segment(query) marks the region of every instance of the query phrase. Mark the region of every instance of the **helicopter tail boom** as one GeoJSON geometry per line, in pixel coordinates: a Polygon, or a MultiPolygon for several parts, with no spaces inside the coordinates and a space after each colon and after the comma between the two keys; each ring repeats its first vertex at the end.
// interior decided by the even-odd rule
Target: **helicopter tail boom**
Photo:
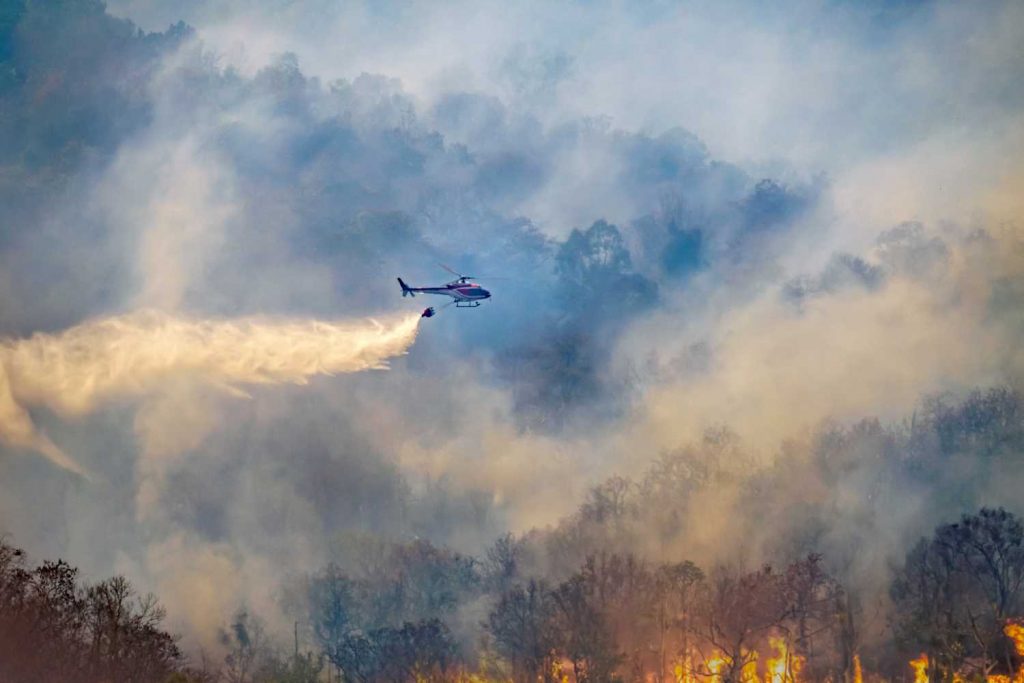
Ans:
{"type": "Polygon", "coordinates": [[[399,283],[401,287],[403,297],[410,296],[415,297],[415,293],[412,288],[408,287],[404,281],[400,278],[397,278],[399,283]]]}

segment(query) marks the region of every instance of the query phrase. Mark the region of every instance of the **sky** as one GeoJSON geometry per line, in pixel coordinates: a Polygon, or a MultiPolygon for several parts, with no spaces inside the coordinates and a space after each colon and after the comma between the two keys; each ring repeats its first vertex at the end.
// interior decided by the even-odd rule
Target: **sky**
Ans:
{"type": "MultiPolygon", "coordinates": [[[[753,471],[769,470],[826,424],[908,424],[929,398],[1021,384],[1024,275],[1024,6],[1014,2],[558,2],[108,1],[67,0],[45,8],[30,2],[0,43],[4,69],[0,255],[0,527],[36,556],[70,555],[87,574],[123,573],[168,600],[171,621],[194,643],[208,643],[239,603],[280,622],[274,586],[333,557],[347,533],[427,539],[476,554],[499,534],[555,526],[581,503],[589,487],[613,475],[640,477],[656,459],[727,429],[742,445],[753,471]],[[478,276],[495,296],[477,310],[454,310],[412,323],[429,298],[401,299],[395,276],[419,287],[448,279],[439,262],[478,276]]],[[[887,529],[860,570],[869,582],[887,566],[892,548],[944,520],[924,485],[884,508],[887,529]]],[[[707,496],[675,552],[722,561],[737,552],[711,541],[737,519],[735,490],[707,496]]],[[[971,501],[1014,505],[1013,482],[966,462],[960,475],[971,501]]],[[[863,483],[834,483],[833,545],[848,541],[863,483]]],[[[789,529],[795,520],[783,513],[768,526],[789,529]]]]}

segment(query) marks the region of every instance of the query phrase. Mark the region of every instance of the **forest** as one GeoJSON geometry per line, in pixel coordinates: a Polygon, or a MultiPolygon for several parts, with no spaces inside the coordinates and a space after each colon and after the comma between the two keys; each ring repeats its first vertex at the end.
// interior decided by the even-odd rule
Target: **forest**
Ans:
{"type": "MultiPolygon", "coordinates": [[[[456,86],[426,107],[391,77],[370,73],[332,80],[308,75],[288,52],[246,73],[229,65],[184,22],[151,33],[111,14],[100,0],[3,0],[0,8],[0,343],[142,305],[216,316],[347,318],[402,304],[393,276],[415,269],[427,283],[447,259],[470,272],[510,275],[475,317],[441,317],[391,370],[244,392],[169,379],[162,395],[119,398],[71,420],[33,407],[32,420],[95,475],[88,482],[0,439],[0,683],[641,683],[1024,683],[1024,399],[1020,381],[1024,244],[1007,223],[918,221],[914,211],[857,221],[858,239],[832,243],[829,178],[768,165],[752,171],[716,156],[688,130],[625,131],[594,111],[548,125],[519,100],[547,105],[573,65],[568,55],[517,51],[493,77],[513,83],[506,100],[456,86]]],[[[872,53],[914,27],[912,10],[886,11],[863,22],[872,53]]],[[[942,110],[958,89],[941,82],[939,99],[907,94],[905,123],[917,137],[920,108],[942,110]]],[[[990,88],[965,89],[991,109],[1015,106],[1016,71],[990,88]]],[[[992,49],[986,69],[1006,56],[992,49]]]]}
{"type": "MultiPolygon", "coordinates": [[[[778,537],[770,563],[748,565],[739,560],[709,564],[675,555],[680,525],[690,501],[703,490],[721,487],[737,454],[726,434],[715,434],[703,445],[659,458],[640,482],[616,477],[593,489],[576,513],[554,527],[501,536],[478,558],[424,541],[353,533],[339,540],[339,562],[311,571],[283,586],[275,596],[292,620],[291,639],[240,607],[235,618],[221,627],[218,646],[186,657],[169,631],[157,596],[140,594],[121,576],[90,584],[64,559],[32,564],[10,539],[0,549],[0,676],[11,683],[45,680],[80,682],[228,681],[232,683],[435,681],[692,681],[784,683],[802,681],[1020,681],[1024,671],[1024,523],[1011,511],[981,507],[943,524],[903,551],[883,586],[850,586],[841,562],[778,537]]],[[[820,433],[809,459],[799,463],[822,476],[852,466],[849,455],[880,436],[889,441],[885,479],[942,466],[966,450],[980,458],[1018,461],[1024,445],[1024,414],[1018,394],[997,389],[956,404],[934,402],[928,418],[901,429],[883,429],[874,421],[820,433]]],[[[767,502],[785,458],[744,485],[746,498],[767,502]]],[[[722,537],[721,545],[743,544],[743,538],[722,537]]],[[[771,525],[770,512],[758,521],[771,525]]]]}

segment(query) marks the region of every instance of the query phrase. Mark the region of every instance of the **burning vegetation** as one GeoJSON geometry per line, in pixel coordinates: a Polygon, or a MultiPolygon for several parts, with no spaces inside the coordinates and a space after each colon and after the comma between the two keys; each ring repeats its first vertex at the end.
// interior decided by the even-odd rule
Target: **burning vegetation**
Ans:
{"type": "MultiPolygon", "coordinates": [[[[953,55],[953,70],[922,58],[899,70],[908,46],[948,46],[950,31],[976,25],[940,2],[938,42],[908,42],[917,11],[857,21],[849,2],[840,22],[886,29],[863,46],[883,69],[911,75],[879,88],[897,130],[927,108],[957,121],[953,129],[909,126],[905,161],[876,119],[843,137],[870,142],[878,158],[842,147],[853,186],[762,178],[714,156],[700,139],[679,127],[659,134],[624,131],[578,102],[561,125],[544,126],[517,103],[458,88],[426,110],[390,76],[369,74],[328,83],[302,73],[296,55],[285,54],[249,77],[220,61],[183,22],[153,34],[108,14],[101,0],[13,0],[0,5],[0,450],[0,683],[1024,683],[1024,410],[1020,340],[1023,296],[1016,143],[1001,144],[1009,122],[1020,122],[1019,98],[1007,97],[1019,63],[995,64],[1016,45],[1017,14],[993,14],[999,41],[969,31],[953,55]],[[440,259],[454,253],[513,276],[485,326],[433,328],[421,355],[387,380],[323,388],[324,401],[255,396],[253,411],[221,414],[192,399],[193,388],[241,396],[246,388],[381,367],[411,347],[421,315],[369,321],[392,290],[392,266],[440,259]],[[573,514],[537,529],[502,536],[512,488],[532,491],[519,508],[568,494],[565,480],[591,482],[592,465],[629,474],[592,487],[573,514]],[[442,476],[503,461],[532,472],[514,487],[504,468],[416,493],[406,474],[430,488],[435,474],[403,469],[396,447],[423,441],[454,452],[442,476]],[[65,561],[30,558],[19,547],[71,548],[89,566],[124,567],[157,597],[119,576],[95,582],[65,561]],[[574,457],[549,471],[536,441],[474,448],[496,426],[549,437],[574,457]],[[857,223],[856,244],[874,227],[920,214],[935,219],[887,228],[863,254],[816,252],[857,223]],[[995,382],[1006,386],[925,402],[901,424],[872,419],[814,428],[819,419],[893,414],[933,391],[964,391],[995,382]],[[970,151],[972,130],[983,134],[978,160],[903,183],[936,159],[970,151]],[[97,476],[59,479],[10,451],[35,450],[66,469],[97,476]],[[198,453],[190,445],[236,414],[248,418],[198,453]],[[963,206],[966,225],[944,220],[930,199],[963,206]],[[958,92],[997,117],[970,124],[958,92]],[[605,429],[631,413],[640,397],[647,416],[620,432],[605,429]],[[740,427],[756,453],[725,427],[685,442],[719,420],[740,427]],[[132,420],[120,402],[160,394],[132,420]],[[58,448],[61,436],[81,447],[82,465],[58,448]],[[59,417],[87,414],[97,425],[63,425],[59,417]],[[163,311],[109,316],[141,304],[163,311]],[[329,323],[343,309],[357,319],[329,323]],[[988,207],[1005,191],[1007,208],[988,207]]],[[[561,51],[532,65],[503,60],[501,78],[546,109],[574,59],[561,51]],[[515,85],[522,70],[544,78],[534,94],[515,85]]],[[[587,41],[620,72],[608,41],[587,41]]],[[[846,53],[847,41],[828,40],[826,55],[846,53]]],[[[849,108],[799,106],[813,114],[849,108]]]]}
{"type": "Polygon", "coordinates": [[[933,400],[910,424],[888,429],[871,420],[848,427],[825,427],[806,448],[790,447],[759,468],[727,431],[711,433],[702,443],[656,459],[638,481],[615,476],[590,491],[576,512],[552,527],[502,536],[476,556],[427,540],[351,531],[331,540],[328,564],[267,587],[280,613],[258,615],[244,605],[222,625],[218,640],[188,647],[171,632],[156,596],[141,596],[122,576],[87,585],[64,560],[33,565],[11,542],[0,543],[0,682],[149,683],[477,682],[840,683],[1024,683],[1024,524],[1011,510],[985,506],[985,487],[968,488],[944,466],[966,455],[1008,478],[1024,447],[1024,418],[1016,391],[998,389],[971,395],[959,404],[933,400]],[[927,476],[933,497],[975,511],[934,528],[916,543],[883,544],[890,516],[871,517],[871,509],[927,476]],[[837,491],[871,474],[862,508],[842,506],[837,491]]]}
{"type": "Polygon", "coordinates": [[[281,648],[260,620],[242,611],[221,631],[219,659],[206,654],[189,662],[163,624],[164,612],[153,596],[139,596],[121,576],[88,586],[79,582],[76,569],[59,560],[30,568],[23,552],[6,543],[0,546],[0,681],[21,681],[293,683],[323,681],[371,683],[393,681],[560,683],[647,681],[686,683],[771,683],[883,681],[1021,683],[1024,670],[1024,525],[1007,510],[984,508],[936,531],[912,548],[892,578],[887,618],[883,628],[827,568],[823,556],[811,553],[780,567],[768,565],[746,570],[724,564],[702,569],[692,562],[650,562],[630,553],[594,552],[565,577],[537,572],[539,555],[555,531],[501,537],[482,558],[469,557],[422,541],[391,543],[365,536],[347,539],[347,565],[332,564],[291,584],[280,598],[295,620],[292,647],[281,648]]]}

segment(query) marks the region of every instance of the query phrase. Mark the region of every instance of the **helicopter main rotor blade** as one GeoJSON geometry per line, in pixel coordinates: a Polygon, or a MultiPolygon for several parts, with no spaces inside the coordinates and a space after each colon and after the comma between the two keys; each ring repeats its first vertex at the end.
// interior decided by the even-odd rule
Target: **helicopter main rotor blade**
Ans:
{"type": "Polygon", "coordinates": [[[445,264],[439,263],[440,266],[450,273],[454,275],[463,280],[477,279],[476,276],[472,276],[463,274],[456,271],[445,264]]]}

